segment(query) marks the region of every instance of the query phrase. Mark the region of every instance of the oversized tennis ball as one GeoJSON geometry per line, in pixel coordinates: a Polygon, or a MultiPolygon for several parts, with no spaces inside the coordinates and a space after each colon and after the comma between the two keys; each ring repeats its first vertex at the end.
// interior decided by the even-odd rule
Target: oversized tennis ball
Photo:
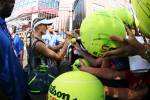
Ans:
{"type": "Polygon", "coordinates": [[[150,0],[131,0],[131,2],[133,6],[135,13],[139,23],[139,28],[142,33],[147,37],[150,38],[150,0]]]}
{"type": "Polygon", "coordinates": [[[112,13],[118,16],[123,22],[124,23],[129,26],[132,27],[134,22],[134,18],[132,13],[130,12],[128,8],[122,7],[115,7],[114,9],[113,7],[112,13]]]}
{"type": "Polygon", "coordinates": [[[78,60],[77,58],[72,66],[73,67],[73,71],[79,71],[80,69],[79,70],[80,65],[80,61],[82,61],[85,66],[90,66],[90,64],[86,59],[80,58],[78,60]]]}
{"type": "Polygon", "coordinates": [[[121,45],[111,40],[110,37],[112,35],[116,35],[125,38],[126,34],[124,25],[121,19],[115,15],[110,11],[106,10],[101,10],[103,11],[98,11],[93,13],[85,18],[82,23],[81,26],[80,30],[81,34],[81,40],[83,45],[87,50],[88,52],[97,57],[102,55],[104,52],[117,48],[119,48],[121,45]]]}
{"type": "Polygon", "coordinates": [[[105,100],[104,86],[102,84],[96,77],[86,72],[78,71],[71,71],[73,72],[68,72],[61,75],[56,78],[52,83],[49,89],[48,98],[48,100],[105,100]]]}

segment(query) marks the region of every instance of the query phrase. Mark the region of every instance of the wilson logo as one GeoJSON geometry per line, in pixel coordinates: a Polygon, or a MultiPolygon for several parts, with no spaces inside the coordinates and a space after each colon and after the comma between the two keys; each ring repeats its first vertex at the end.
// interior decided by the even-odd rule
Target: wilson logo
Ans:
{"type": "MultiPolygon", "coordinates": [[[[53,96],[50,97],[49,100],[57,100],[55,97],[59,98],[63,100],[70,100],[70,94],[64,93],[60,91],[58,91],[56,90],[56,86],[52,86],[51,84],[50,88],[50,92],[53,96]]],[[[75,100],[77,100],[77,98],[72,99],[75,100]]]]}

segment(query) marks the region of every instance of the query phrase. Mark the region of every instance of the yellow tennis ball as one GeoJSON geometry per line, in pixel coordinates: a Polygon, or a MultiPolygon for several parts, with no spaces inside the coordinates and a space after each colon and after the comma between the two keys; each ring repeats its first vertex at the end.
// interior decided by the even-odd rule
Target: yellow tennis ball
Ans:
{"type": "Polygon", "coordinates": [[[85,18],[82,22],[80,30],[81,40],[83,45],[87,50],[89,53],[97,57],[102,55],[104,52],[117,48],[119,48],[121,45],[111,40],[110,37],[111,35],[115,35],[119,36],[123,38],[125,38],[126,34],[125,28],[123,23],[121,19],[117,16],[111,13],[113,12],[106,10],[101,10],[103,11],[98,11],[93,13],[85,18]]]}
{"type": "Polygon", "coordinates": [[[78,59],[76,59],[72,66],[73,67],[73,71],[79,71],[80,69],[79,70],[80,64],[81,60],[82,61],[84,65],[89,67],[90,65],[90,64],[86,59],[80,58],[78,59]]]}
{"type": "Polygon", "coordinates": [[[104,86],[102,84],[96,77],[88,73],[80,71],[71,71],[73,72],[68,72],[61,75],[56,78],[52,83],[49,89],[48,98],[48,100],[105,100],[104,86]]]}

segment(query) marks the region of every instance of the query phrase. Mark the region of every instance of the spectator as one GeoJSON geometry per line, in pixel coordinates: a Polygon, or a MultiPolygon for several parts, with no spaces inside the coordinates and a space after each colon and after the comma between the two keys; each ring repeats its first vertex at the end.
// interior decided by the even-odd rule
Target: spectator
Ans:
{"type": "Polygon", "coordinates": [[[13,40],[14,49],[15,49],[17,57],[18,57],[22,66],[23,66],[23,61],[24,49],[24,45],[23,40],[19,37],[19,33],[16,32],[16,26],[13,26],[12,29],[11,36],[13,40]]]}
{"type": "Polygon", "coordinates": [[[27,82],[22,68],[14,52],[13,45],[12,41],[11,36],[6,26],[5,18],[9,17],[10,16],[14,6],[15,0],[4,0],[6,1],[0,0],[0,35],[0,92],[0,99],[3,100],[28,100],[30,99],[25,97],[27,97],[27,82]],[[6,98],[3,98],[4,96],[6,98]],[[3,97],[1,97],[2,95],[3,97]]]}
{"type": "Polygon", "coordinates": [[[57,52],[63,47],[65,39],[60,45],[59,42],[57,39],[56,33],[55,35],[54,33],[54,29],[51,23],[47,25],[47,30],[46,35],[43,35],[42,38],[44,40],[48,47],[49,48],[54,51],[57,52]]]}
{"type": "Polygon", "coordinates": [[[47,30],[45,35],[42,36],[44,37],[42,37],[44,41],[45,41],[47,45],[52,46],[50,47],[56,46],[57,40],[57,38],[55,34],[54,33],[54,26],[53,28],[52,24],[51,22],[48,26],[47,24],[47,30]]]}
{"type": "Polygon", "coordinates": [[[61,32],[58,32],[56,29],[55,33],[56,31],[57,41],[58,41],[57,44],[58,45],[64,42],[64,40],[66,37],[66,32],[65,34],[64,29],[61,29],[61,32]]]}

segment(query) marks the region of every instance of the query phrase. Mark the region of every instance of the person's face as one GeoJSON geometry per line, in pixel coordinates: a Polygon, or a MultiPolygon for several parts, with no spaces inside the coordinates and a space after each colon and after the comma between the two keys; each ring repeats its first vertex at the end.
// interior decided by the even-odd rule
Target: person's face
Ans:
{"type": "Polygon", "coordinates": [[[12,30],[13,33],[16,33],[16,27],[13,27],[12,30]]]}
{"type": "Polygon", "coordinates": [[[3,1],[5,0],[0,0],[0,16],[4,18],[9,17],[11,14],[12,13],[15,2],[15,0],[9,0],[3,1]]]}
{"type": "Polygon", "coordinates": [[[51,25],[47,25],[47,28],[50,33],[52,33],[54,31],[54,27],[51,25]]]}
{"type": "Polygon", "coordinates": [[[45,34],[46,34],[47,27],[48,26],[43,24],[39,26],[41,27],[40,28],[42,35],[45,34]]]}

